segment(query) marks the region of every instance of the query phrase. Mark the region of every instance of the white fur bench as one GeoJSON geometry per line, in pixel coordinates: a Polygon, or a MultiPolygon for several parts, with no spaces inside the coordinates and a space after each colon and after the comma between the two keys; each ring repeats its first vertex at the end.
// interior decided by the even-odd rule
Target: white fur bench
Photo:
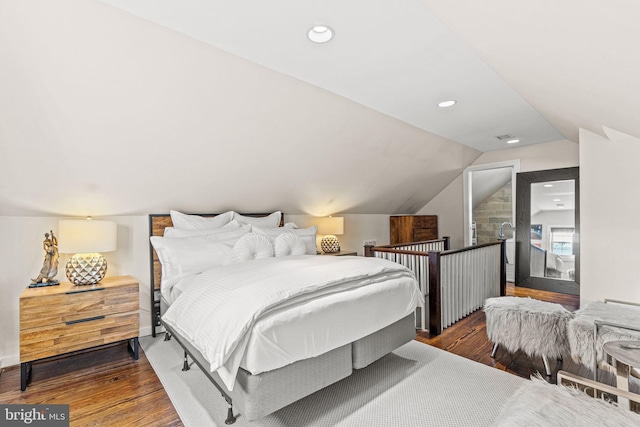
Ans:
{"type": "MultiPolygon", "coordinates": [[[[581,363],[592,370],[595,379],[597,379],[598,366],[612,372],[612,367],[607,364],[603,349],[604,343],[616,340],[640,340],[640,308],[639,304],[622,301],[604,299],[604,302],[595,301],[587,304],[575,313],[573,319],[567,324],[567,331],[572,358],[577,363],[581,363]]],[[[631,374],[640,377],[638,370],[634,369],[631,374]]]]}
{"type": "Polygon", "coordinates": [[[542,378],[535,377],[514,393],[504,405],[500,415],[494,425],[508,427],[521,426],[525,427],[560,426],[635,426],[640,425],[640,415],[608,402],[609,398],[615,397],[628,399],[636,403],[640,402],[640,395],[618,389],[561,371],[558,374],[558,385],[553,385],[546,382],[542,378]]]}
{"type": "Polygon", "coordinates": [[[552,357],[561,360],[563,355],[569,354],[569,348],[567,336],[567,322],[573,318],[572,313],[559,304],[542,301],[529,298],[513,297],[498,297],[486,299],[484,306],[486,317],[486,330],[489,340],[494,343],[491,356],[494,357],[499,346],[503,346],[508,352],[513,353],[520,350],[530,357],[542,357],[547,375],[551,375],[548,358],[552,357]]]}

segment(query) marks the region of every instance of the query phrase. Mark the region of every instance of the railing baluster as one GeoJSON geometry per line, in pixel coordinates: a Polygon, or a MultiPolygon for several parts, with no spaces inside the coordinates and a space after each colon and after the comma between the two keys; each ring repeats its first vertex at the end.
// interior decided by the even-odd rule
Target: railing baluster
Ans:
{"type": "Polygon", "coordinates": [[[503,293],[504,271],[502,266],[504,254],[504,242],[499,242],[473,246],[457,250],[446,250],[448,237],[441,240],[365,248],[365,254],[385,259],[402,264],[414,272],[421,292],[426,297],[426,302],[420,313],[420,325],[425,328],[425,320],[429,319],[429,329],[432,334],[438,334],[444,329],[483,306],[485,299],[503,293]],[[435,272],[434,265],[439,266],[439,270],[435,272]]]}

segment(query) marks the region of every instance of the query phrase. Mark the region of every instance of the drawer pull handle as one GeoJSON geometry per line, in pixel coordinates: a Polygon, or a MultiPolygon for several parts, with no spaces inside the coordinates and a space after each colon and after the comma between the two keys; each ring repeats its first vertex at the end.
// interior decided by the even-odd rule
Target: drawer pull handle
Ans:
{"type": "Polygon", "coordinates": [[[91,321],[104,319],[106,317],[103,315],[101,316],[92,317],[90,318],[82,319],[71,321],[66,322],[66,325],[70,325],[80,323],[91,321]]]}
{"type": "Polygon", "coordinates": [[[104,287],[100,287],[98,288],[92,288],[76,290],[66,292],[65,294],[73,294],[86,292],[99,291],[105,290],[105,288],[104,287]]]}

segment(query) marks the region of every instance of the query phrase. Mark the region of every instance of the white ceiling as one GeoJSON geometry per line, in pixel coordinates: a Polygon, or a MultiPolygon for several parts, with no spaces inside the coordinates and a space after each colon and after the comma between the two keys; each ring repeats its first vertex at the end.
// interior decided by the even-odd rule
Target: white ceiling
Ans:
{"type": "Polygon", "coordinates": [[[531,144],[563,139],[562,135],[450,29],[420,0],[352,0],[348,2],[337,0],[314,1],[286,0],[266,1],[256,0],[234,1],[212,0],[103,0],[144,18],[208,43],[234,54],[337,94],[427,131],[482,151],[507,148],[506,142],[496,136],[510,135],[521,140],[520,145],[531,144]],[[314,44],[306,38],[307,29],[316,24],[327,24],[335,30],[335,38],[326,44],[314,44]],[[444,109],[437,106],[438,102],[450,99],[458,101],[455,106],[444,109]]]}
{"type": "Polygon", "coordinates": [[[559,181],[553,181],[541,183],[531,183],[531,213],[532,215],[542,211],[546,211],[575,210],[575,180],[563,180],[559,181]]]}
{"type": "Polygon", "coordinates": [[[320,216],[339,213],[404,214],[417,212],[454,180],[481,153],[340,96],[146,20],[98,0],[22,0],[18,2],[0,2],[0,210],[0,215],[102,216],[159,213],[174,209],[189,212],[218,212],[230,209],[248,212],[281,210],[289,214],[305,213],[320,216]]]}
{"type": "Polygon", "coordinates": [[[499,0],[486,1],[458,0],[421,0],[424,4],[506,82],[568,139],[577,142],[579,127],[604,136],[603,126],[613,128],[630,135],[640,136],[640,77],[640,57],[638,53],[640,2],[633,0],[547,0],[525,1],[499,0]]]}
{"type": "MultiPolygon", "coordinates": [[[[129,0],[24,0],[0,4],[0,215],[119,215],[169,211],[273,210],[320,215],[339,213],[405,214],[419,212],[485,151],[506,147],[494,137],[508,133],[523,140],[519,145],[566,138],[577,143],[579,128],[602,134],[603,125],[637,137],[640,133],[640,57],[638,53],[640,2],[628,0],[540,0],[533,2],[451,0],[353,1],[312,1],[129,0]],[[314,45],[304,37],[310,25],[324,22],[335,28],[336,38],[326,45],[314,45]],[[437,109],[436,103],[450,97],[459,101],[453,109],[437,109]],[[123,7],[136,8],[136,14],[128,13],[123,7]]],[[[546,157],[533,154],[529,161],[539,169],[555,167],[546,157]]],[[[543,144],[522,148],[533,153],[543,144]]]]}

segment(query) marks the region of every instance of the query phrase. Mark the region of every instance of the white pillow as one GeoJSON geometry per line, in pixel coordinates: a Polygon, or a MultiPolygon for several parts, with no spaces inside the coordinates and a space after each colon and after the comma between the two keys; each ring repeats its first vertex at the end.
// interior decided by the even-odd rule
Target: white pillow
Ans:
{"type": "Polygon", "coordinates": [[[190,215],[179,212],[178,211],[170,210],[170,215],[173,223],[173,227],[184,229],[210,229],[219,228],[227,224],[233,219],[233,212],[231,211],[211,217],[205,217],[197,215],[190,215]]]}
{"type": "Polygon", "coordinates": [[[186,229],[171,227],[166,227],[164,231],[164,237],[176,238],[183,237],[188,237],[204,235],[217,234],[223,233],[227,232],[232,229],[238,229],[241,225],[237,221],[233,220],[232,221],[223,226],[219,228],[205,229],[186,229]]]}
{"type": "Polygon", "coordinates": [[[244,216],[234,212],[232,218],[242,224],[249,224],[258,226],[263,227],[279,227],[280,225],[282,215],[281,211],[276,211],[269,215],[264,217],[254,217],[244,216]]]}
{"type": "MultiPolygon", "coordinates": [[[[174,230],[170,231],[170,236],[162,236],[165,238],[171,240],[181,240],[194,239],[193,241],[196,242],[195,238],[199,237],[204,238],[206,241],[214,243],[223,243],[228,245],[231,247],[243,236],[251,232],[251,225],[244,225],[238,228],[223,228],[216,232],[202,235],[178,237],[174,236],[173,233],[180,233],[180,231],[174,230]]],[[[192,229],[187,231],[193,231],[192,229]]],[[[152,237],[158,237],[157,235],[152,237]]]]}
{"type": "Polygon", "coordinates": [[[201,273],[215,266],[230,264],[233,260],[232,246],[210,238],[210,236],[199,236],[180,238],[171,238],[156,236],[151,236],[150,240],[158,255],[162,268],[161,290],[163,294],[171,289],[180,280],[190,275],[201,273]]]}
{"type": "Polygon", "coordinates": [[[293,255],[302,255],[306,254],[306,247],[303,241],[296,234],[289,232],[283,233],[276,237],[274,244],[274,248],[275,256],[277,257],[293,255]]]}
{"type": "Polygon", "coordinates": [[[205,237],[212,241],[224,243],[233,247],[238,240],[242,237],[251,232],[251,225],[244,225],[236,229],[232,228],[219,233],[203,235],[205,237]]]}
{"type": "Polygon", "coordinates": [[[317,226],[313,226],[308,228],[302,229],[292,228],[294,227],[288,224],[283,227],[270,228],[256,227],[257,226],[252,227],[252,232],[258,234],[266,235],[273,243],[277,237],[281,234],[289,232],[289,233],[293,233],[301,239],[305,245],[307,254],[314,255],[317,253],[316,248],[316,240],[317,226]]]}
{"type": "Polygon", "coordinates": [[[233,248],[233,252],[234,262],[241,262],[274,256],[274,249],[269,239],[266,236],[250,233],[240,238],[233,248]]]}

